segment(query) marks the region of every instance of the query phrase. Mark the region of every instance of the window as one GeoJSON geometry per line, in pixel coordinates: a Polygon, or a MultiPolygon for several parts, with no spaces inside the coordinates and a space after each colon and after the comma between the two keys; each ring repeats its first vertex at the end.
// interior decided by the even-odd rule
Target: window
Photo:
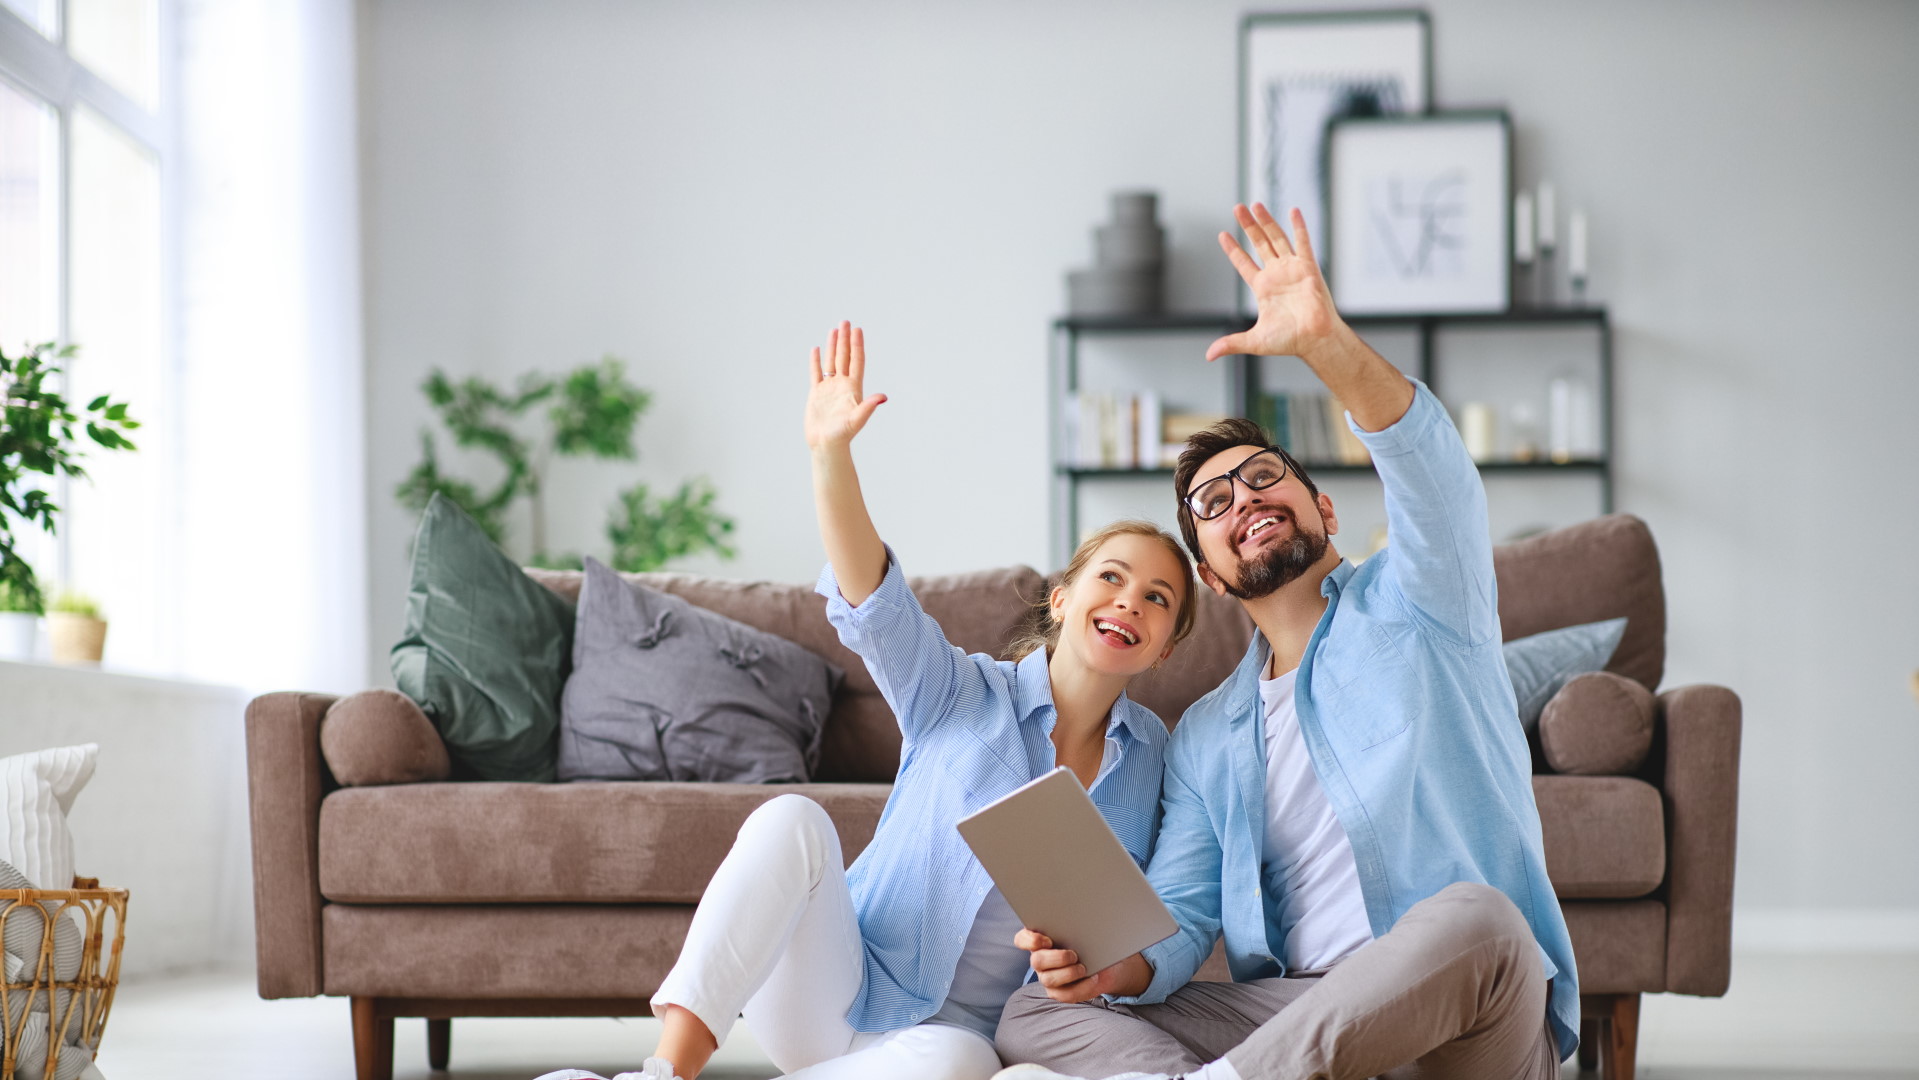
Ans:
{"type": "Polygon", "coordinates": [[[104,392],[126,403],[143,426],[133,435],[138,451],[110,453],[84,442],[89,481],[61,482],[54,496],[62,510],[57,538],[19,524],[23,550],[46,589],[69,585],[99,599],[112,626],[106,653],[109,666],[159,672],[178,668],[165,617],[178,598],[169,594],[168,565],[176,553],[177,472],[172,467],[179,388],[169,340],[167,175],[170,155],[165,49],[171,0],[0,0],[0,339],[11,353],[29,342],[55,340],[79,345],[63,392],[81,404],[104,392]]]}

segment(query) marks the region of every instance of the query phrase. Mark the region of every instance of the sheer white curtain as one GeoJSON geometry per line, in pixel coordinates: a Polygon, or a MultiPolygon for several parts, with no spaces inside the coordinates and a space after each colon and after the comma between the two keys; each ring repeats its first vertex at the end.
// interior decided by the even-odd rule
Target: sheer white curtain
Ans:
{"type": "Polygon", "coordinates": [[[181,12],[181,188],[182,556],[183,674],[263,691],[283,688],[347,693],[364,686],[367,620],[364,426],[354,0],[286,0],[269,4],[185,0],[181,12]]]}

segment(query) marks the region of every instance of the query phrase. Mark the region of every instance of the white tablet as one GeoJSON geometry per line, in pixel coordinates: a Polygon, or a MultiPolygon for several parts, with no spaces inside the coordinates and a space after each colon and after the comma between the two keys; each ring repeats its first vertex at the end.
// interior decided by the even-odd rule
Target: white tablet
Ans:
{"type": "Polygon", "coordinates": [[[1059,948],[1074,949],[1090,975],[1176,933],[1177,924],[1070,769],[1061,766],[959,821],[958,829],[1025,927],[1047,934],[1059,948]]]}

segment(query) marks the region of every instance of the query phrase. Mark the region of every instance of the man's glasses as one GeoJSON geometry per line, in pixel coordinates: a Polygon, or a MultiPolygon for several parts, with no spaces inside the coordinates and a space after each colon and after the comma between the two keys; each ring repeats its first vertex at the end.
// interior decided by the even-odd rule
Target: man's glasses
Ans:
{"type": "Polygon", "coordinates": [[[1288,473],[1285,462],[1277,448],[1270,448],[1248,458],[1235,468],[1200,485],[1185,498],[1186,505],[1197,519],[1209,520],[1224,514],[1234,503],[1233,483],[1236,479],[1250,490],[1264,490],[1282,481],[1288,473]]]}

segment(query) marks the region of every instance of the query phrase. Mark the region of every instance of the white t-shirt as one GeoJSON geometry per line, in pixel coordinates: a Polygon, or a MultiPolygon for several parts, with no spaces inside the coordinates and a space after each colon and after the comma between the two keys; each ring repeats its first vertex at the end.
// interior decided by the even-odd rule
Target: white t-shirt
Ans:
{"type": "Polygon", "coordinates": [[[1331,808],[1305,747],[1294,702],[1296,669],[1272,680],[1261,679],[1259,686],[1264,713],[1266,821],[1262,871],[1268,888],[1276,889],[1281,901],[1279,916],[1285,963],[1291,971],[1310,971],[1328,967],[1373,940],[1359,884],[1355,859],[1349,838],[1331,808]]]}
{"type": "MultiPolygon", "coordinates": [[[[1012,943],[1024,925],[996,886],[983,899],[956,967],[947,999],[929,1021],[946,1023],[975,1030],[991,1040],[994,1036],[1007,998],[1022,985],[1030,966],[1030,954],[1012,943]]],[[[1119,762],[1118,721],[1109,719],[1101,760],[1092,789],[1096,789],[1119,762]]]]}
{"type": "Polygon", "coordinates": [[[995,886],[983,900],[957,964],[949,995],[938,1012],[928,1020],[969,1028],[992,1040],[1007,998],[1020,987],[1030,964],[1030,954],[1013,943],[1023,924],[995,886]]]}

